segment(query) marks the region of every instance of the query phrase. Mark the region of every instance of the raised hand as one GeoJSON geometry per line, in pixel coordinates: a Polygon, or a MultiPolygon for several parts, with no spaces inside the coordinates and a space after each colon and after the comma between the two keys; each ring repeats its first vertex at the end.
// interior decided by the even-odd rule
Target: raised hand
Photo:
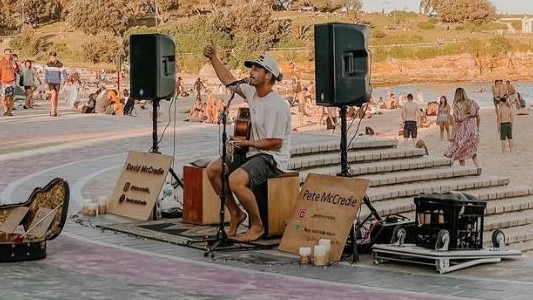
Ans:
{"type": "Polygon", "coordinates": [[[208,58],[211,59],[216,56],[216,48],[212,41],[210,41],[210,43],[204,48],[203,55],[208,58]]]}

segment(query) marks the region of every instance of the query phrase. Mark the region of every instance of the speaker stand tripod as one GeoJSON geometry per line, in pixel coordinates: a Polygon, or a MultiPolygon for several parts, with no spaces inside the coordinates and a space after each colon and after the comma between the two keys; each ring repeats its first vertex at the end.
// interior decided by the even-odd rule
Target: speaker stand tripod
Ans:
{"type": "MultiPolygon", "coordinates": [[[[337,176],[348,177],[353,177],[349,170],[347,151],[348,146],[347,143],[347,107],[345,106],[340,107],[341,135],[340,151],[341,149],[341,172],[337,174],[337,176]]],[[[369,198],[365,195],[363,199],[363,203],[367,206],[370,211],[370,213],[362,222],[358,220],[353,224],[352,229],[351,237],[352,249],[352,264],[359,260],[358,250],[357,243],[357,235],[363,224],[367,222],[372,216],[378,221],[382,220],[377,211],[370,202],[369,198]]]]}
{"type": "MultiPolygon", "coordinates": [[[[152,102],[152,142],[152,147],[150,151],[151,153],[162,154],[159,152],[158,139],[158,131],[157,126],[160,102],[161,99],[153,99],[152,102]]],[[[173,188],[181,187],[183,189],[184,186],[182,182],[174,171],[170,166],[169,171],[174,180],[172,184],[173,188]]],[[[152,219],[157,221],[157,204],[153,207],[152,215],[152,219]]]]}

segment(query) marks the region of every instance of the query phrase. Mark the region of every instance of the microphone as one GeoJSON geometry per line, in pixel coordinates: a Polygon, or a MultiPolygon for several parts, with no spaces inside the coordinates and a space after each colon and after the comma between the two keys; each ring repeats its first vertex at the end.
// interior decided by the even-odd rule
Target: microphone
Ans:
{"type": "Polygon", "coordinates": [[[245,83],[249,83],[249,78],[242,78],[244,79],[236,80],[226,85],[226,87],[238,86],[239,85],[245,83]]]}

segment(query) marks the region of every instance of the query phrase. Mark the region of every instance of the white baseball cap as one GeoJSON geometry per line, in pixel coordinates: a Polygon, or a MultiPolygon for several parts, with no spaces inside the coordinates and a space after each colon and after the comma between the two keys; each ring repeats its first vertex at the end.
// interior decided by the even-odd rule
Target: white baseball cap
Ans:
{"type": "Polygon", "coordinates": [[[271,73],[273,74],[277,81],[281,81],[282,79],[282,75],[281,73],[278,65],[274,59],[270,57],[265,55],[261,55],[258,59],[254,60],[245,61],[244,64],[246,67],[250,68],[254,65],[257,65],[265,69],[271,73]]]}

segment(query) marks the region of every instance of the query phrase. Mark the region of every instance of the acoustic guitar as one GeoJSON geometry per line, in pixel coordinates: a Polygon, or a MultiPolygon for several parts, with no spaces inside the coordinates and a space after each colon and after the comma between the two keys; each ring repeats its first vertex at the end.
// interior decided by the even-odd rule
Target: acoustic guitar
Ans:
{"type": "MultiPolygon", "coordinates": [[[[252,122],[250,116],[250,108],[246,107],[240,107],[237,113],[237,117],[235,120],[233,130],[233,139],[244,139],[249,140],[252,127],[252,122]]],[[[248,147],[234,147],[233,152],[234,155],[241,154],[245,156],[248,151],[248,147]]]]}
{"type": "Polygon", "coordinates": [[[230,141],[237,139],[245,139],[249,140],[251,135],[251,122],[250,111],[248,107],[242,107],[238,109],[237,117],[234,122],[234,132],[232,137],[227,145],[227,159],[231,162],[242,162],[246,158],[246,154],[249,150],[248,147],[237,147],[230,141]]]}
{"type": "Polygon", "coordinates": [[[245,139],[249,140],[250,138],[251,128],[251,124],[250,111],[248,107],[241,107],[238,111],[236,121],[235,119],[234,126],[234,133],[233,135],[234,139],[237,138],[245,139]]]}

